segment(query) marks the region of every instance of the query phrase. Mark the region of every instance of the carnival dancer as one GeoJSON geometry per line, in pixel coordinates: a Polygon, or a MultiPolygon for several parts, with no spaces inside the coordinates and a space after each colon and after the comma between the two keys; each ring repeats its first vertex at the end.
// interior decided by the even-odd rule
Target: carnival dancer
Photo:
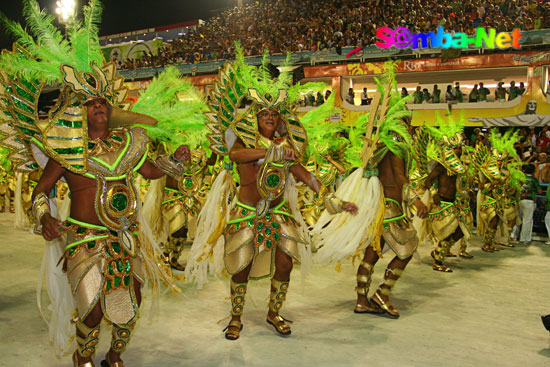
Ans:
{"type": "Polygon", "coordinates": [[[430,253],[434,261],[433,270],[444,272],[452,272],[452,269],[444,264],[444,260],[447,253],[453,245],[464,237],[464,233],[456,204],[456,200],[466,193],[458,193],[461,186],[460,176],[465,176],[467,171],[461,159],[462,151],[462,125],[449,118],[447,124],[439,119],[439,128],[426,126],[432,137],[436,146],[435,153],[431,158],[435,160],[436,165],[427,176],[424,183],[424,188],[428,190],[437,182],[437,192],[433,195],[429,215],[430,233],[437,242],[437,247],[430,253]]]}
{"type": "Polygon", "coordinates": [[[482,250],[486,252],[494,252],[498,250],[495,246],[495,235],[499,221],[502,220],[503,209],[502,205],[506,206],[506,200],[501,203],[497,202],[496,196],[502,199],[506,194],[506,177],[509,175],[507,165],[517,154],[513,146],[517,138],[517,133],[513,135],[511,130],[505,133],[503,137],[498,137],[493,129],[490,138],[492,149],[490,150],[485,144],[477,144],[473,159],[476,168],[480,173],[480,178],[478,196],[478,234],[483,237],[483,243],[482,250]]]}
{"type": "Polygon", "coordinates": [[[350,256],[363,256],[357,272],[357,300],[354,312],[383,314],[392,318],[399,318],[399,313],[391,303],[389,297],[393,288],[418,246],[418,238],[406,212],[413,205],[418,216],[426,217],[427,209],[409,183],[408,174],[412,162],[410,149],[411,139],[406,122],[402,120],[411,114],[405,107],[408,97],[401,98],[397,90],[392,64],[388,65],[389,70],[385,76],[384,85],[378,82],[378,92],[372,101],[370,116],[366,116],[358,120],[356,130],[349,133],[352,146],[350,150],[351,161],[358,163],[358,168],[341,185],[335,194],[347,200],[355,200],[360,209],[358,214],[354,219],[342,213],[330,219],[325,212],[319,220],[313,232],[319,248],[315,258],[317,262],[339,262],[350,256]],[[374,267],[386,246],[394,252],[395,256],[386,269],[383,282],[369,301],[368,294],[374,267]],[[376,133],[372,132],[376,124],[376,133]],[[382,105],[379,111],[380,101],[382,105]]]}
{"type": "MultiPolygon", "coordinates": [[[[2,142],[12,150],[11,158],[19,170],[26,171],[44,164],[44,171],[34,191],[32,208],[36,225],[34,230],[50,242],[66,234],[61,264],[67,276],[76,308],[61,317],[56,304],[51,311],[58,313],[57,321],[61,323],[72,320],[76,327],[76,347],[72,356],[75,366],[91,367],[103,317],[112,324],[112,342],[102,367],[123,367],[121,356],[130,341],[141,303],[141,287],[148,276],[157,291],[160,278],[177,290],[170,277],[158,264],[154,246],[142,222],[138,226],[138,217],[142,216],[133,177],[138,172],[148,178],[159,178],[165,173],[176,174],[182,170],[183,160],[189,159],[189,149],[182,145],[173,155],[160,157],[153,163],[147,160],[148,138],[143,129],[134,124],[154,125],[156,120],[148,116],[123,110],[128,92],[113,63],[105,63],[99,46],[97,25],[101,12],[101,2],[92,0],[84,8],[84,21],[70,24],[66,40],[53,24],[54,18],[41,10],[36,0],[25,0],[24,13],[35,40],[17,23],[4,19],[7,26],[17,37],[13,52],[4,52],[0,58],[1,108],[8,113],[2,115],[3,127],[9,132],[2,142]],[[48,195],[61,178],[68,183],[72,201],[70,216],[62,223],[52,215],[48,195]],[[39,119],[35,106],[44,85],[63,85],[56,105],[49,111],[47,119],[39,119]]],[[[72,338],[59,338],[58,330],[54,330],[56,346],[65,352],[72,338]]]]}
{"type": "MultiPolygon", "coordinates": [[[[311,84],[290,86],[292,78],[290,72],[284,72],[273,82],[266,70],[267,60],[266,56],[259,69],[245,64],[241,46],[236,44],[237,60],[234,64],[228,62],[220,72],[211,96],[211,109],[213,113],[208,124],[212,132],[209,136],[212,150],[221,155],[227,155],[237,166],[240,183],[238,195],[228,215],[228,220],[218,221],[221,212],[225,217],[224,207],[228,202],[227,193],[217,191],[215,182],[199,219],[198,232],[207,234],[195,239],[187,261],[186,274],[191,281],[200,281],[201,267],[208,266],[208,257],[212,251],[209,246],[216,243],[221,232],[204,230],[203,228],[223,228],[225,269],[231,276],[230,288],[231,296],[231,320],[225,330],[225,337],[230,340],[238,340],[243,325],[241,321],[249,279],[271,278],[271,288],[268,314],[266,321],[282,336],[290,336],[291,330],[288,321],[279,314],[287,294],[294,261],[305,263],[310,252],[306,242],[307,230],[297,207],[294,177],[318,193],[322,190],[319,180],[298,163],[302,158],[308,143],[306,131],[295,114],[301,91],[321,86],[311,84]],[[243,113],[238,113],[237,109],[246,96],[252,103],[243,113]],[[216,206],[209,205],[212,200],[217,202],[216,206]],[[209,226],[205,221],[216,222],[209,226]],[[207,208],[214,208],[214,212],[209,212],[207,208]]],[[[329,207],[336,212],[345,211],[354,213],[358,209],[354,204],[337,199],[333,194],[325,198],[329,207]]],[[[328,118],[331,108],[326,103],[321,107],[328,112],[322,119],[328,118]]]]}
{"type": "Polygon", "coordinates": [[[196,218],[200,211],[210,184],[207,179],[208,167],[215,163],[216,155],[212,155],[209,160],[206,146],[208,130],[205,125],[206,118],[203,114],[208,108],[201,93],[188,78],[184,78],[175,67],[167,67],[164,72],[157,76],[140,96],[132,110],[155,117],[159,122],[153,127],[146,127],[148,136],[152,139],[157,153],[172,152],[180,145],[188,145],[191,150],[191,157],[183,164],[181,172],[161,179],[151,181],[147,192],[144,196],[144,207],[145,215],[156,239],[161,245],[165,261],[174,269],[182,271],[184,267],[178,261],[187,238],[193,239],[195,235],[196,218]],[[180,96],[185,96],[182,102],[180,96]]]}
{"type": "MultiPolygon", "coordinates": [[[[470,204],[471,199],[475,198],[475,186],[478,179],[478,174],[472,161],[472,156],[474,149],[468,146],[463,146],[463,152],[461,156],[461,159],[466,170],[466,174],[458,176],[457,194],[455,202],[455,206],[458,212],[458,216],[464,236],[459,242],[460,243],[458,255],[459,257],[469,259],[475,257],[466,251],[474,228],[474,224],[473,213],[470,204]]],[[[448,252],[445,256],[452,257],[448,252]]]]}

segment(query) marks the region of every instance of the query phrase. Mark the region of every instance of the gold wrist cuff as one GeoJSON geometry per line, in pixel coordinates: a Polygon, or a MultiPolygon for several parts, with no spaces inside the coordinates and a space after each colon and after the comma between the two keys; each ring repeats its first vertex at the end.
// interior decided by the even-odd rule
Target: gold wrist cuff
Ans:
{"type": "Polygon", "coordinates": [[[265,162],[274,162],[278,163],[283,161],[284,159],[284,149],[282,146],[278,145],[272,143],[268,149],[268,151],[266,155],[265,162]]]}
{"type": "Polygon", "coordinates": [[[32,213],[35,223],[34,232],[38,234],[42,234],[42,229],[41,218],[47,213],[51,213],[50,205],[48,196],[42,192],[37,195],[33,201],[32,208],[32,213]]]}
{"type": "Polygon", "coordinates": [[[418,194],[415,190],[409,183],[403,185],[402,195],[402,199],[406,204],[407,205],[412,205],[416,200],[420,198],[418,194]]]}
{"type": "Polygon", "coordinates": [[[154,162],[154,165],[160,170],[164,173],[172,177],[176,178],[180,177],[183,173],[185,167],[183,162],[177,160],[171,155],[159,156],[154,162]]]}
{"type": "Polygon", "coordinates": [[[328,195],[324,197],[325,206],[328,212],[332,215],[340,213],[343,211],[342,206],[342,200],[338,199],[333,193],[328,195]]]}

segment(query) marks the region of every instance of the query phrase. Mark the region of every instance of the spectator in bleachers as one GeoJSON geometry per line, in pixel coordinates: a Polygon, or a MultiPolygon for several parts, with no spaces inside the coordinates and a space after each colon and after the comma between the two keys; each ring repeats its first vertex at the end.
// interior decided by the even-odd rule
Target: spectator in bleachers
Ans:
{"type": "Polygon", "coordinates": [[[538,178],[540,183],[550,183],[550,155],[543,153],[540,155],[544,154],[544,158],[540,158],[540,160],[544,159],[543,163],[539,164],[539,176],[538,178]]]}
{"type": "Polygon", "coordinates": [[[429,103],[431,99],[431,96],[427,88],[424,88],[422,92],[422,103],[429,103]]]}
{"type": "Polygon", "coordinates": [[[324,98],[322,93],[320,92],[318,92],[316,98],[316,105],[319,106],[323,104],[324,102],[324,98]]]}
{"type": "Polygon", "coordinates": [[[525,85],[524,87],[524,82],[520,82],[519,87],[519,93],[520,95],[524,95],[524,94],[526,90],[525,85]]]}
{"type": "Polygon", "coordinates": [[[550,246],[550,185],[548,185],[546,191],[546,197],[545,204],[546,214],[544,220],[547,231],[548,239],[545,244],[550,246]]]}
{"type": "Polygon", "coordinates": [[[421,86],[417,86],[415,91],[413,94],[413,99],[415,104],[419,104],[422,103],[423,99],[422,95],[421,86]]]}
{"type": "Polygon", "coordinates": [[[495,100],[498,101],[502,102],[506,100],[506,95],[507,91],[506,90],[503,86],[503,82],[498,82],[498,85],[496,89],[495,90],[495,100]]]}
{"type": "Polygon", "coordinates": [[[532,239],[533,215],[536,207],[535,200],[536,195],[540,188],[537,180],[532,176],[535,170],[534,164],[529,164],[524,166],[523,170],[527,180],[523,186],[520,203],[519,203],[522,215],[522,227],[520,237],[520,243],[529,244],[532,239]]]}
{"type": "Polygon", "coordinates": [[[455,83],[455,87],[453,91],[454,99],[455,100],[459,103],[462,103],[463,101],[463,94],[461,90],[460,89],[460,84],[461,83],[457,82],[455,83]]]}
{"type": "Polygon", "coordinates": [[[354,99],[355,97],[353,88],[349,88],[348,91],[348,93],[346,97],[346,101],[351,104],[354,105],[354,99]]]}
{"type": "Polygon", "coordinates": [[[478,86],[479,85],[475,84],[472,90],[469,95],[468,100],[468,102],[477,102],[479,97],[478,90],[478,86]]]}
{"type": "Polygon", "coordinates": [[[408,96],[409,94],[406,88],[407,87],[402,87],[401,94],[401,98],[404,98],[408,96]]]}
{"type": "Polygon", "coordinates": [[[363,88],[363,91],[361,93],[361,105],[368,105],[368,99],[367,88],[363,88]]]}
{"type": "Polygon", "coordinates": [[[487,97],[490,93],[489,89],[485,87],[483,82],[481,82],[479,83],[478,94],[478,101],[481,102],[485,102],[487,101],[487,97]]]}
{"type": "Polygon", "coordinates": [[[447,87],[446,94],[446,102],[451,104],[454,99],[452,88],[452,85],[448,85],[447,87]]]}
{"type": "Polygon", "coordinates": [[[440,99],[441,91],[442,90],[438,89],[438,85],[436,83],[433,88],[432,95],[432,102],[435,103],[440,103],[440,99]]]}
{"type": "Polygon", "coordinates": [[[521,95],[520,89],[519,88],[515,86],[515,81],[511,81],[510,86],[510,87],[507,91],[508,97],[508,101],[510,101],[521,95]]]}
{"type": "Polygon", "coordinates": [[[271,54],[309,50],[320,51],[326,48],[335,48],[341,50],[342,46],[361,46],[374,44],[376,29],[382,26],[394,28],[401,26],[424,32],[434,31],[439,26],[465,32],[471,36],[477,27],[494,27],[501,31],[510,31],[516,27],[526,30],[550,28],[550,6],[548,0],[499,0],[500,6],[491,2],[464,2],[449,0],[434,1],[382,0],[370,1],[342,0],[265,0],[252,2],[242,7],[234,7],[208,19],[202,24],[169,44],[163,55],[154,56],[145,62],[136,61],[128,67],[161,66],[167,63],[183,62],[192,63],[233,57],[232,43],[235,39],[240,41],[247,56],[260,56],[266,47],[271,54]]]}
{"type": "Polygon", "coordinates": [[[325,93],[325,101],[329,99],[327,98],[329,98],[331,94],[331,90],[327,90],[325,93]]]}

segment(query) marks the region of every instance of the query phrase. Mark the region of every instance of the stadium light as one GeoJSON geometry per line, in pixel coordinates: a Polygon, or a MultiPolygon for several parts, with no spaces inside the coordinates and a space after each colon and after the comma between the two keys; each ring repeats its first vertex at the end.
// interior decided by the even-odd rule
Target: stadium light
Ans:
{"type": "Polygon", "coordinates": [[[58,15],[62,23],[68,23],[70,19],[74,16],[76,7],[76,0],[58,0],[56,3],[56,12],[58,15]]]}

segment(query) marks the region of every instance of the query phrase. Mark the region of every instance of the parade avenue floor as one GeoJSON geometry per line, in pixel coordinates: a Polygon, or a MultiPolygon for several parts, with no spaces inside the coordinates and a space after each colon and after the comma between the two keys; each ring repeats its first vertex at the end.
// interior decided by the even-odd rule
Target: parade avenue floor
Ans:
{"type": "MultiPolygon", "coordinates": [[[[355,300],[354,284],[356,268],[349,263],[343,264],[340,273],[331,268],[316,266],[305,282],[301,281],[299,266],[293,271],[288,300],[281,314],[292,320],[292,337],[280,338],[265,321],[269,282],[256,282],[250,289],[243,319],[244,328],[238,341],[225,341],[222,331],[229,311],[227,279],[214,279],[201,291],[185,288],[181,295],[166,294],[162,297],[159,316],[152,323],[147,320],[150,299],[145,299],[142,316],[128,350],[123,356],[127,367],[216,366],[470,366],[550,366],[550,337],[541,324],[540,315],[550,313],[550,247],[539,241],[490,254],[481,251],[479,241],[473,241],[470,249],[475,258],[470,260],[449,260],[454,273],[439,273],[432,270],[429,254],[431,248],[421,247],[419,251],[421,262],[413,259],[395,289],[392,299],[402,318],[396,320],[370,315],[357,315],[352,312],[355,300]]],[[[48,331],[36,307],[36,284],[41,261],[43,239],[14,228],[14,214],[2,213],[0,217],[0,272],[2,281],[0,287],[0,366],[44,367],[49,366],[72,366],[70,356],[58,361],[48,342],[48,331]]],[[[98,367],[110,340],[110,328],[105,325],[95,361],[98,367]]],[[[376,265],[373,286],[379,285],[385,266],[390,259],[389,253],[376,265]]]]}

